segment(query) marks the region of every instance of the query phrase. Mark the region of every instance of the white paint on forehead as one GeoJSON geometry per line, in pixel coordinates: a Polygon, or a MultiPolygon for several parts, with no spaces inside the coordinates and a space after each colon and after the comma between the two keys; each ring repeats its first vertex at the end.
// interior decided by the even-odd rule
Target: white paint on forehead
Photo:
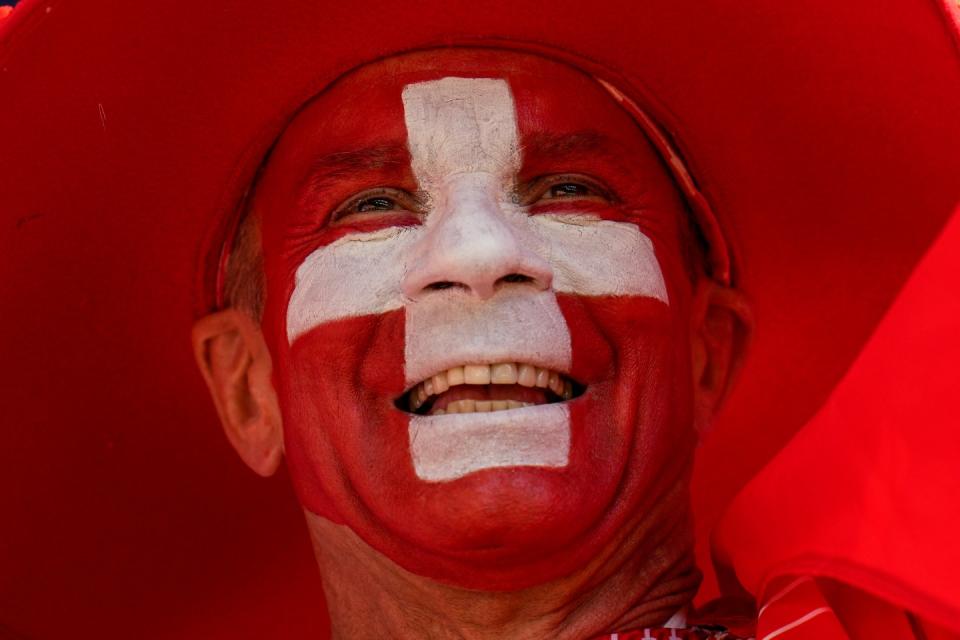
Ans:
{"type": "Polygon", "coordinates": [[[570,444],[570,418],[568,406],[562,404],[552,404],[522,409],[470,414],[452,414],[436,416],[413,416],[408,427],[411,456],[416,474],[422,480],[433,482],[451,481],[483,469],[519,466],[529,466],[563,468],[568,464],[570,444]]]}
{"type": "Polygon", "coordinates": [[[512,179],[520,165],[517,124],[512,93],[507,82],[501,79],[448,77],[438,80],[407,85],[403,90],[402,97],[413,171],[422,189],[429,189],[452,175],[465,172],[486,172],[512,179]]]}

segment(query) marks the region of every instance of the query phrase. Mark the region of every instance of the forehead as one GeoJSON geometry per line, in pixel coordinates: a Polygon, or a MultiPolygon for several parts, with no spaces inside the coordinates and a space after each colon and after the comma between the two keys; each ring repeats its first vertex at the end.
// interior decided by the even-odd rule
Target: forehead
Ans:
{"type": "Polygon", "coordinates": [[[293,160],[300,156],[305,163],[319,154],[327,155],[373,148],[405,148],[408,136],[404,115],[403,90],[408,86],[449,77],[501,79],[506,82],[512,95],[517,128],[526,156],[543,147],[547,153],[563,152],[564,140],[576,140],[579,148],[607,146],[613,152],[642,149],[646,152],[639,161],[656,162],[642,133],[632,120],[592,78],[568,66],[532,55],[501,51],[477,50],[447,50],[411,54],[379,61],[349,74],[312,101],[296,116],[282,137],[277,151],[293,160]]]}

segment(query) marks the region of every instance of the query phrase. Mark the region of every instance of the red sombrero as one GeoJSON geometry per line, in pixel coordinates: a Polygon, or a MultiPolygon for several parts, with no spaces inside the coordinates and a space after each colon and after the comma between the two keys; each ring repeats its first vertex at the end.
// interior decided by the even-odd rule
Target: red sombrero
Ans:
{"type": "Polygon", "coordinates": [[[632,2],[450,3],[185,2],[145,3],[98,0],[25,1],[0,26],[0,200],[3,216],[2,348],[4,404],[3,533],[0,537],[0,624],[35,637],[150,635],[287,635],[323,622],[311,607],[320,592],[294,501],[282,480],[265,482],[248,475],[225,445],[193,362],[188,337],[193,318],[209,304],[210,256],[267,148],[297,106],[357,65],[403,51],[449,45],[484,45],[532,51],[584,66],[639,101],[674,141],[721,225],[734,257],[736,283],[752,298],[757,324],[752,353],[723,415],[702,449],[694,496],[703,540],[735,492],[820,408],[948,218],[960,195],[960,66],[947,9],[933,2],[868,2],[720,3],[632,2]]]}

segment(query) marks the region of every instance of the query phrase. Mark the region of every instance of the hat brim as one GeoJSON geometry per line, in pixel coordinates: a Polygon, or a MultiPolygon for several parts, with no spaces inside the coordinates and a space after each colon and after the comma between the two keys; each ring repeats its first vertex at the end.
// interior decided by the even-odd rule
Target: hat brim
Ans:
{"type": "MultiPolygon", "coordinates": [[[[724,412],[700,452],[693,493],[701,532],[713,525],[731,495],[819,408],[960,198],[960,74],[955,41],[942,8],[933,2],[866,2],[718,3],[628,0],[455,3],[250,1],[145,3],[114,0],[27,0],[0,27],[0,120],[3,271],[0,287],[5,432],[11,435],[0,464],[6,522],[0,568],[0,618],[43,637],[109,620],[120,630],[163,605],[175,625],[208,609],[197,604],[245,577],[244,594],[266,594],[260,574],[279,580],[277,562],[263,546],[296,537],[295,506],[280,482],[259,483],[246,475],[224,445],[189,350],[189,328],[204,299],[199,284],[209,275],[208,250],[274,136],[302,101],[359,64],[403,51],[449,45],[508,46],[595,65],[633,90],[675,140],[725,230],[736,259],[736,282],[752,300],[757,322],[752,351],[724,412]],[[56,601],[62,620],[43,614],[56,601]],[[217,544],[229,529],[230,545],[217,544]]],[[[317,583],[295,568],[309,552],[302,541],[284,550],[301,594],[317,595],[317,583]]],[[[269,599],[275,606],[311,620],[294,596],[269,599]]]]}

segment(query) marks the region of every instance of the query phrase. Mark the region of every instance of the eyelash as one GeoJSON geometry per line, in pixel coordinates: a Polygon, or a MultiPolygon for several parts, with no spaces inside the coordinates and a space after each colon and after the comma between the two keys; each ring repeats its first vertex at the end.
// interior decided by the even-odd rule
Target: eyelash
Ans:
{"type": "Polygon", "coordinates": [[[548,201],[583,199],[601,200],[613,203],[616,199],[611,190],[595,179],[579,174],[561,174],[540,177],[533,180],[519,195],[519,203],[525,206],[534,206],[555,188],[569,185],[586,189],[587,193],[582,193],[549,197],[548,201]]]}
{"type": "Polygon", "coordinates": [[[348,216],[356,214],[367,214],[388,213],[399,208],[414,214],[420,214],[423,208],[422,204],[417,197],[402,189],[382,187],[361,192],[337,207],[331,216],[331,222],[336,222],[348,216]],[[361,210],[363,204],[377,200],[385,200],[392,204],[389,209],[373,209],[361,210]]]}

